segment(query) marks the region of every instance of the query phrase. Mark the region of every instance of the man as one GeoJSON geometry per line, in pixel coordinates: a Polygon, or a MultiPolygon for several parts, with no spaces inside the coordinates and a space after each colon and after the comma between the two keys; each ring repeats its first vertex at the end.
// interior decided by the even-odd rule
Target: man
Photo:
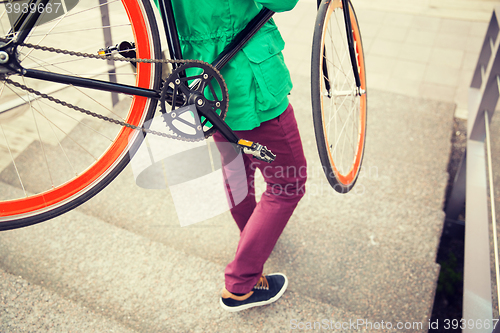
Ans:
{"type": "MultiPolygon", "coordinates": [[[[281,297],[288,285],[288,279],[282,274],[262,275],[264,265],[299,201],[303,197],[306,178],[306,162],[293,110],[287,97],[293,86],[281,52],[284,47],[284,42],[272,18],[221,71],[228,87],[230,103],[225,121],[239,137],[265,145],[278,157],[270,164],[253,159],[247,155],[243,155],[246,178],[247,195],[243,201],[230,210],[240,230],[240,238],[235,258],[225,269],[225,287],[222,292],[220,303],[225,310],[238,311],[274,302],[281,297]],[[261,171],[267,184],[267,188],[260,201],[256,202],[254,184],[254,175],[257,168],[261,171]]],[[[214,0],[206,1],[172,0],[173,8],[184,58],[212,62],[224,48],[264,6],[275,12],[290,11],[299,0],[214,0]]],[[[217,132],[213,139],[219,143],[226,140],[217,132]]]]}

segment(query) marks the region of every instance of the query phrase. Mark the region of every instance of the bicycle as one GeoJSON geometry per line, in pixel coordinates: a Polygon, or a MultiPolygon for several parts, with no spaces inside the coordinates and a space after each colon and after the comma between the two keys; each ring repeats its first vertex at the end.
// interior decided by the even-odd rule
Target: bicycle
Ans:
{"type": "MultiPolygon", "coordinates": [[[[271,163],[275,156],[264,146],[237,137],[224,121],[228,98],[224,81],[219,72],[244,45],[275,13],[265,8],[247,25],[212,63],[183,59],[171,2],[167,0],[158,1],[171,59],[162,59],[161,41],[155,13],[149,0],[99,0],[99,6],[73,0],[22,0],[0,2],[7,5],[0,19],[0,72],[2,83],[0,90],[0,141],[2,151],[0,158],[0,180],[9,185],[0,187],[0,230],[24,227],[50,219],[73,209],[91,198],[109,184],[125,167],[143,140],[146,133],[184,140],[196,140],[199,136],[208,137],[217,129],[240,150],[271,163]],[[150,131],[147,124],[159,108],[167,124],[164,132],[150,131]],[[171,66],[171,73],[162,80],[164,66],[171,66]],[[37,163],[25,165],[28,156],[37,163]],[[119,61],[123,64],[109,68],[110,64],[119,61]]],[[[366,91],[361,39],[353,11],[348,0],[323,2],[319,9],[318,20],[322,22],[320,32],[315,32],[313,47],[321,49],[313,52],[313,67],[322,68],[313,77],[312,95],[314,120],[320,156],[330,183],[335,187],[340,184],[340,192],[346,192],[353,186],[359,172],[364,147],[366,116],[366,91]],[[357,125],[349,125],[350,132],[356,132],[356,126],[362,129],[354,140],[356,149],[351,168],[341,157],[343,167],[337,167],[338,156],[347,152],[345,139],[339,152],[330,141],[322,93],[332,100],[343,95],[342,109],[348,97],[356,102],[357,125]],[[325,22],[339,9],[350,8],[344,36],[352,36],[350,53],[353,57],[350,72],[326,65],[324,53],[330,46],[325,41],[325,22]],[[358,84],[348,92],[344,89],[348,75],[358,84]],[[340,74],[345,76],[343,83],[336,83],[340,74]],[[342,173],[346,164],[348,172],[342,173]],[[333,78],[327,74],[336,72],[333,78]]],[[[345,130],[341,130],[337,139],[344,138],[345,130]]],[[[334,115],[340,122],[343,111],[334,115]]]]}

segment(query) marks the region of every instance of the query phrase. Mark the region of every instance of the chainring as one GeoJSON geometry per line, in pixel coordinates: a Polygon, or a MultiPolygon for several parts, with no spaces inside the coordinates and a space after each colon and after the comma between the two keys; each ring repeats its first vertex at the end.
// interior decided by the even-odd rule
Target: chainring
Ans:
{"type": "Polygon", "coordinates": [[[207,112],[215,112],[223,121],[226,115],[228,106],[228,91],[224,80],[220,73],[211,65],[199,62],[201,63],[187,63],[180,66],[173,71],[166,80],[162,88],[160,102],[161,111],[169,129],[182,138],[189,140],[198,140],[209,137],[216,132],[216,128],[202,115],[207,112]]]}

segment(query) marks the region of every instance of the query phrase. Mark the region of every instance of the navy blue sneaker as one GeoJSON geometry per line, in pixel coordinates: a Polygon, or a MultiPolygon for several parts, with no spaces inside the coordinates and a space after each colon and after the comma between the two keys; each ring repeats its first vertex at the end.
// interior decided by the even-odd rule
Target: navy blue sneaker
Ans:
{"type": "Polygon", "coordinates": [[[225,288],[223,289],[221,298],[220,299],[220,303],[223,309],[232,312],[236,312],[254,307],[266,305],[274,302],[282,296],[288,285],[288,281],[285,275],[278,273],[262,276],[254,288],[247,294],[240,296],[234,295],[225,288]]]}

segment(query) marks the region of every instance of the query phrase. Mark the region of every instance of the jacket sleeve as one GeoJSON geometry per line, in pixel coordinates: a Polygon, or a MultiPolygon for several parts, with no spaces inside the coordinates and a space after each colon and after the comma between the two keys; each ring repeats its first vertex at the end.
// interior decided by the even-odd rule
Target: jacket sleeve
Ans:
{"type": "Polygon", "coordinates": [[[299,0],[254,0],[258,3],[271,10],[275,12],[281,12],[288,11],[294,8],[298,1],[299,0]]]}

